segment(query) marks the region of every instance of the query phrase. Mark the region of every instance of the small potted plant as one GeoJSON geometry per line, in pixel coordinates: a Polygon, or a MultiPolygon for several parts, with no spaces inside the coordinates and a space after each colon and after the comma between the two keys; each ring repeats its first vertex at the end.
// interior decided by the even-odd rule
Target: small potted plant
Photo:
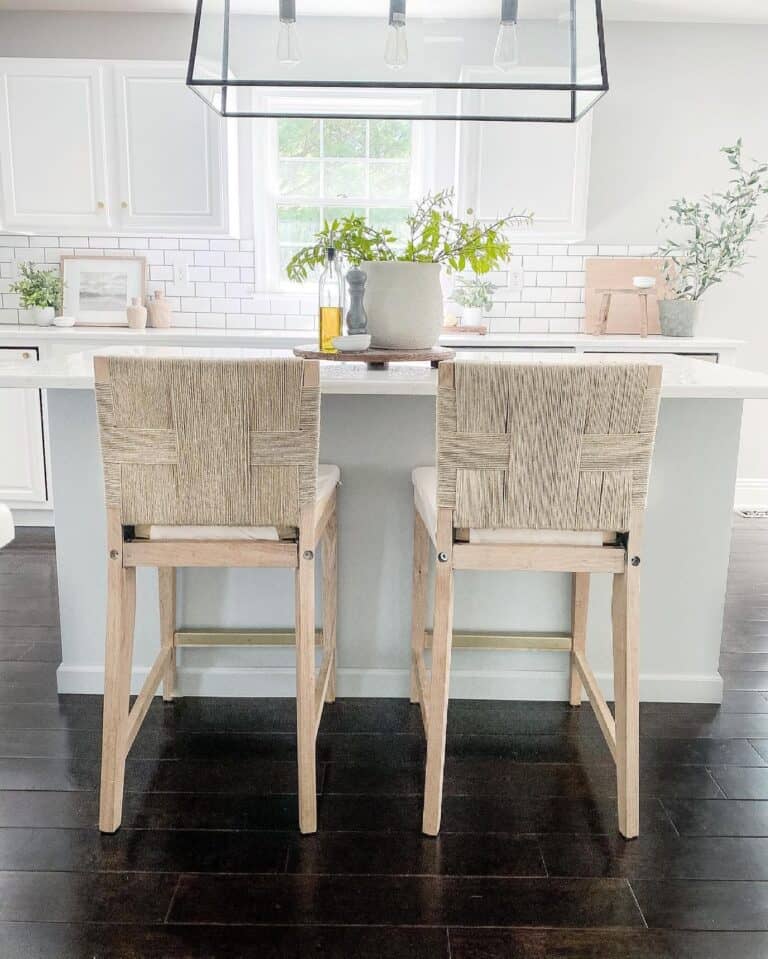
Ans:
{"type": "Polygon", "coordinates": [[[440,274],[443,267],[458,272],[470,269],[477,274],[487,273],[509,257],[510,248],[505,232],[508,227],[530,223],[530,214],[513,214],[488,222],[479,222],[470,208],[463,219],[453,213],[454,198],[452,189],[425,195],[405,221],[405,238],[399,240],[391,230],[371,228],[362,216],[352,215],[325,224],[312,246],[300,250],[287,265],[287,275],[291,281],[303,282],[323,260],[332,234],[336,250],[351,264],[362,268],[367,276],[365,303],[373,346],[394,349],[429,349],[437,341],[443,321],[443,303],[440,274]]]}
{"type": "Polygon", "coordinates": [[[762,202],[768,193],[768,164],[754,161],[746,163],[742,156],[742,139],[733,146],[721,150],[726,157],[732,172],[727,192],[707,195],[696,202],[681,198],[670,206],[670,214],[661,224],[673,234],[660,247],[657,255],[664,259],[664,273],[671,296],[659,302],[661,332],[666,336],[694,336],[701,296],[711,287],[733,273],[737,274],[748,258],[747,245],[757,232],[765,227],[768,221],[762,202]]]}
{"type": "Polygon", "coordinates": [[[452,296],[453,300],[463,308],[461,320],[461,326],[479,326],[482,322],[483,311],[488,312],[493,304],[493,296],[497,288],[491,281],[482,279],[477,274],[471,279],[461,279],[452,296]]]}
{"type": "Polygon", "coordinates": [[[40,326],[51,325],[56,309],[60,308],[62,293],[62,281],[58,272],[38,268],[32,263],[20,263],[19,268],[20,278],[10,286],[12,292],[19,294],[21,307],[29,312],[31,321],[40,326]]]}

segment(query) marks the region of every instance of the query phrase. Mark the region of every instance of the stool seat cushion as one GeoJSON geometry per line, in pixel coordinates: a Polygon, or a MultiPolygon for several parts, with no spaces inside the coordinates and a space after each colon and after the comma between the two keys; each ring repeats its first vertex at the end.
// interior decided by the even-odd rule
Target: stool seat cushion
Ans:
{"type": "Polygon", "coordinates": [[[13,539],[15,534],[15,528],[13,518],[10,509],[5,504],[0,504],[0,548],[10,543],[13,539]]]}
{"type": "MultiPolygon", "coordinates": [[[[496,543],[530,545],[580,545],[601,546],[605,543],[615,541],[615,534],[587,531],[534,530],[518,529],[469,529],[469,543],[496,543]]],[[[433,467],[420,467],[413,470],[412,479],[414,487],[415,507],[419,513],[431,538],[435,541],[437,522],[437,469],[433,467]]]]}
{"type": "MultiPolygon", "coordinates": [[[[276,541],[280,539],[277,527],[213,526],[169,526],[151,525],[149,526],[137,526],[135,531],[137,538],[155,540],[199,540],[250,541],[261,540],[276,541]]],[[[340,481],[340,469],[334,465],[318,465],[316,499],[316,513],[320,513],[340,481]]]]}

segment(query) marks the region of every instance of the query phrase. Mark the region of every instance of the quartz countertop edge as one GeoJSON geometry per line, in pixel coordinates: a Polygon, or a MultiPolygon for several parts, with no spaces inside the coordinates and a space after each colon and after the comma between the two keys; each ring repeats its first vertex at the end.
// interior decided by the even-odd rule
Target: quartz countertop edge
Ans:
{"type": "MultiPolygon", "coordinates": [[[[533,352],[496,350],[459,353],[457,362],[489,361],[532,364],[541,363],[608,363],[623,362],[654,363],[663,367],[662,394],[663,398],[702,399],[768,399],[768,375],[683,356],[659,355],[652,357],[642,353],[622,353],[621,357],[567,352],[533,352]]],[[[93,389],[93,356],[97,353],[116,353],[141,356],[210,356],[240,358],[292,355],[287,348],[275,350],[194,346],[117,346],[113,345],[70,354],[36,363],[22,360],[0,361],[0,388],[93,389]]],[[[384,370],[370,370],[361,363],[340,363],[321,363],[321,390],[323,394],[418,396],[434,396],[437,391],[437,373],[425,363],[397,363],[384,370]]]]}
{"type": "MultiPolygon", "coordinates": [[[[173,327],[166,329],[131,330],[126,327],[77,326],[66,328],[8,324],[0,326],[0,344],[28,345],[37,342],[86,343],[93,340],[106,344],[128,343],[147,345],[238,345],[255,347],[290,348],[313,341],[317,335],[315,331],[255,330],[173,327]]],[[[678,353],[710,353],[736,349],[743,344],[740,340],[720,337],[698,336],[689,338],[654,335],[644,338],[635,335],[571,333],[491,333],[482,336],[462,333],[458,331],[440,336],[441,345],[481,350],[506,347],[524,349],[540,348],[637,353],[666,351],[678,353]]]]}

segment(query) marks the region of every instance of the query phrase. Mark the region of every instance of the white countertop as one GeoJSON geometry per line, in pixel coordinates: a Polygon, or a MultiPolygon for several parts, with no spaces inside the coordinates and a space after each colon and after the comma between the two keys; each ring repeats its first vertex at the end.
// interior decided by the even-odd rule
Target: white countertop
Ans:
{"type": "MultiPolygon", "coordinates": [[[[0,388],[93,389],[93,354],[115,353],[146,356],[179,356],[254,357],[291,355],[288,350],[269,350],[178,346],[170,347],[124,346],[93,349],[38,363],[22,360],[0,361],[0,388]]],[[[651,358],[641,353],[623,353],[620,362],[655,362],[663,367],[662,396],[668,398],[768,399],[768,375],[680,356],[662,355],[651,358]]],[[[409,395],[435,396],[437,388],[437,374],[426,363],[393,364],[389,370],[368,370],[363,364],[329,362],[321,364],[321,389],[324,394],[409,395]]],[[[458,362],[480,361],[526,363],[594,363],[617,362],[618,358],[574,353],[507,351],[497,350],[458,354],[458,362]]]]}
{"type": "MultiPolygon", "coordinates": [[[[250,346],[256,348],[289,348],[311,341],[315,335],[310,331],[224,330],[205,328],[181,328],[133,330],[123,327],[76,327],[68,328],[0,325],[0,345],[33,345],[39,343],[82,343],[85,349],[92,342],[100,344],[116,344],[222,346],[250,346]]],[[[610,335],[539,333],[494,333],[483,336],[458,333],[441,336],[440,342],[447,346],[478,349],[550,349],[561,350],[640,353],[654,352],[695,353],[704,354],[735,350],[743,344],[739,340],[715,337],[698,337],[686,338],[654,336],[610,335]]]]}

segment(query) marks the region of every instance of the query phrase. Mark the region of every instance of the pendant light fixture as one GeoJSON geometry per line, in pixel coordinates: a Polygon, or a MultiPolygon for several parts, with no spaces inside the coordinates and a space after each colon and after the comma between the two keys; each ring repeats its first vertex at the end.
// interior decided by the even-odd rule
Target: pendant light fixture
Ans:
{"type": "Polygon", "coordinates": [[[385,63],[390,69],[398,70],[406,66],[408,61],[408,51],[406,27],[406,0],[390,0],[388,23],[385,47],[385,63]]]}
{"type": "Polygon", "coordinates": [[[299,63],[301,58],[296,25],[296,17],[295,0],[279,0],[279,19],[277,49],[277,59],[281,64],[292,66],[299,63]]]}
{"type": "Polygon", "coordinates": [[[609,90],[601,0],[495,0],[490,5],[476,0],[454,0],[449,4],[429,2],[412,3],[406,19],[406,0],[355,0],[354,15],[340,16],[336,4],[329,4],[331,12],[301,18],[302,56],[298,45],[296,0],[260,0],[247,5],[226,0],[197,0],[187,84],[221,115],[237,117],[380,117],[413,119],[575,123],[609,90]],[[276,13],[279,39],[275,48],[276,13]],[[388,9],[386,25],[381,15],[388,9]]]}
{"type": "Polygon", "coordinates": [[[501,0],[501,19],[494,52],[493,62],[495,67],[502,71],[509,71],[518,64],[518,0],[501,0]]]}

